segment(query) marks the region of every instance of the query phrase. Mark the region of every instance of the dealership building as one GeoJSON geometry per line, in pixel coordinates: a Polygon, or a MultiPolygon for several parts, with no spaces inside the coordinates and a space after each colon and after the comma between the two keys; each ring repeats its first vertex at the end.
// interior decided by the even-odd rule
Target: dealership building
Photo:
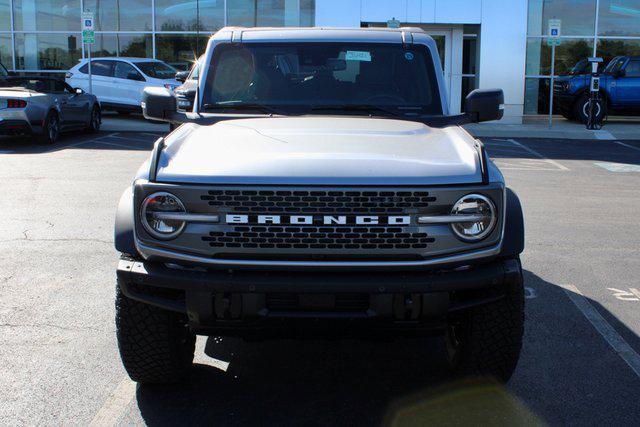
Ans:
{"type": "Polygon", "coordinates": [[[91,52],[92,56],[129,56],[158,58],[178,68],[186,68],[205,49],[208,36],[223,26],[320,26],[344,27],[409,26],[424,28],[435,39],[440,54],[452,112],[460,112],[465,94],[476,88],[502,88],[505,93],[505,121],[520,122],[524,116],[548,113],[548,94],[551,71],[551,49],[547,35],[550,20],[560,20],[561,30],[560,44],[555,48],[555,76],[569,72],[578,61],[590,56],[600,56],[608,60],[617,55],[640,55],[640,0],[0,0],[0,60],[7,69],[22,73],[62,73],[91,52]],[[95,44],[82,45],[80,17],[83,10],[93,12],[95,19],[95,44]]]}

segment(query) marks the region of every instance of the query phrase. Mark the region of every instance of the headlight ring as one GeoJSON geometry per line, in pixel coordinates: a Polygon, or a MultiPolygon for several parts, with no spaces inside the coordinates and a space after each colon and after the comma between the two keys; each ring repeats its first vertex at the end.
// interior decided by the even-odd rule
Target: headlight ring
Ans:
{"type": "Polygon", "coordinates": [[[493,230],[497,222],[497,211],[494,203],[488,197],[478,194],[468,194],[459,199],[454,205],[451,211],[451,215],[479,215],[483,218],[473,222],[455,222],[451,223],[451,227],[456,237],[465,242],[477,242],[487,237],[493,230]]]}
{"type": "Polygon", "coordinates": [[[146,197],[142,203],[140,214],[141,222],[145,230],[153,237],[162,240],[170,240],[176,238],[184,229],[186,225],[185,221],[168,218],[163,218],[163,214],[182,213],[187,213],[184,205],[179,198],[172,194],[167,192],[156,192],[146,197]]]}

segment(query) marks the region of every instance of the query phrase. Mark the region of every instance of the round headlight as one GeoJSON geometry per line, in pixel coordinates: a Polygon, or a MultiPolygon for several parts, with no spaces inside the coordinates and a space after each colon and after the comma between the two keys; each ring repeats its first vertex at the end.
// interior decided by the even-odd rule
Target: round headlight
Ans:
{"type": "Polygon", "coordinates": [[[467,215],[474,216],[473,220],[468,222],[455,222],[450,225],[458,238],[465,241],[477,241],[481,240],[489,235],[493,229],[497,221],[496,208],[492,201],[487,197],[476,194],[470,194],[463,197],[456,202],[451,212],[452,215],[467,215]]]}
{"type": "Polygon", "coordinates": [[[186,210],[182,202],[175,196],[166,192],[160,192],[149,195],[143,202],[141,209],[141,220],[145,230],[155,238],[166,240],[175,238],[182,232],[185,226],[185,222],[170,215],[177,213],[185,213],[186,210]]]}

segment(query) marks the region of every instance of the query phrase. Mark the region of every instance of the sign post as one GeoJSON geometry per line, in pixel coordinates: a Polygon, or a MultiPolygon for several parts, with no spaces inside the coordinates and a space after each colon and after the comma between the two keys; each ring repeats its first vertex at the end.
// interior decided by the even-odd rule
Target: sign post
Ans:
{"type": "Polygon", "coordinates": [[[561,19],[549,19],[548,24],[548,35],[547,44],[551,46],[551,73],[549,95],[550,100],[549,105],[549,128],[553,127],[552,126],[553,106],[554,88],[555,66],[555,50],[557,45],[560,45],[561,41],[560,37],[561,35],[561,19]]]}
{"type": "Polygon", "coordinates": [[[89,93],[93,93],[92,88],[92,72],[91,55],[92,45],[95,41],[94,26],[94,13],[87,11],[83,12],[81,17],[82,31],[82,41],[88,49],[88,69],[89,89],[89,93]]]}

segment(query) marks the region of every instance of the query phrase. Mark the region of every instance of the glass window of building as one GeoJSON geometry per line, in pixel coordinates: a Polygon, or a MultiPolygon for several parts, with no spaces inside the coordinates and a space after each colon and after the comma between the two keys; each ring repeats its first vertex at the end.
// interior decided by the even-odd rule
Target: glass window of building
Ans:
{"type": "Polygon", "coordinates": [[[599,7],[598,34],[604,36],[640,36],[640,0],[599,0],[599,7]]]}
{"type": "Polygon", "coordinates": [[[118,34],[118,56],[125,57],[130,57],[153,58],[153,49],[152,34],[118,34]]]}
{"type": "Polygon", "coordinates": [[[11,45],[11,34],[0,34],[0,62],[3,64],[5,68],[9,69],[13,69],[13,63],[11,45]]]}
{"type": "Polygon", "coordinates": [[[183,0],[179,1],[171,0],[155,0],[155,19],[156,31],[194,31],[199,29],[198,22],[199,3],[204,3],[191,0],[183,0]]]}
{"type": "Polygon", "coordinates": [[[156,34],[156,58],[161,60],[179,70],[189,70],[198,57],[204,53],[208,41],[208,37],[191,34],[156,34]]]}
{"type": "Polygon", "coordinates": [[[114,31],[118,30],[118,0],[84,0],[83,4],[86,11],[90,11],[94,13],[94,29],[97,31],[114,31]]]}
{"type": "MultiPolygon", "coordinates": [[[[560,45],[556,47],[555,60],[555,75],[561,75],[569,73],[577,63],[593,55],[593,39],[571,39],[563,38],[560,45]]],[[[547,39],[541,38],[529,38],[527,42],[526,73],[529,76],[549,76],[551,73],[551,47],[547,44],[547,39]]]]}
{"type": "Polygon", "coordinates": [[[17,31],[80,31],[80,0],[13,0],[14,14],[14,29],[17,31]]]}
{"type": "MultiPolygon", "coordinates": [[[[225,25],[225,0],[198,0],[198,23],[199,29],[206,31],[214,32],[221,28],[225,25]]],[[[227,4],[231,4],[231,0],[227,0],[227,4]]]]}
{"type": "Polygon", "coordinates": [[[16,68],[23,70],[67,70],[76,64],[81,57],[81,38],[80,34],[28,34],[20,33],[15,35],[16,68]]]}
{"type": "Polygon", "coordinates": [[[118,55],[118,42],[116,34],[101,34],[97,33],[95,36],[95,43],[91,45],[91,52],[92,58],[106,57],[118,55]]]}
{"type": "Polygon", "coordinates": [[[546,35],[548,30],[548,19],[562,19],[562,35],[572,36],[589,35],[593,36],[595,27],[596,7],[596,0],[529,0],[528,5],[528,35],[535,36],[546,35]]]}
{"type": "Polygon", "coordinates": [[[0,0],[0,31],[11,31],[11,7],[10,0],[0,0]]]}

